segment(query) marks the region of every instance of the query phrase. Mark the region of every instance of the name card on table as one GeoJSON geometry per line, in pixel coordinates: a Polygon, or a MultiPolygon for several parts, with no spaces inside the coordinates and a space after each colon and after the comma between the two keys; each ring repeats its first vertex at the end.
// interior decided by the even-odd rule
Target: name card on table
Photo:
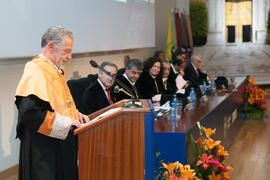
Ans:
{"type": "Polygon", "coordinates": [[[185,107],[185,110],[189,111],[193,109],[193,107],[192,103],[188,103],[185,107]]]}
{"type": "Polygon", "coordinates": [[[205,103],[206,102],[208,101],[208,97],[205,95],[204,94],[201,98],[201,101],[205,103]]]}

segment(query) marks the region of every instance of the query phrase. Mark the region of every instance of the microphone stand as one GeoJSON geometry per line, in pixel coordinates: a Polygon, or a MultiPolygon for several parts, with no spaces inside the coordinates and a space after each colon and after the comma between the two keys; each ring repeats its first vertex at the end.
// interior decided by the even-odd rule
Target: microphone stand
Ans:
{"type": "Polygon", "coordinates": [[[114,77],[107,71],[102,67],[99,66],[95,61],[91,60],[90,59],[90,63],[93,67],[98,68],[110,77],[117,83],[121,86],[128,92],[132,95],[131,98],[131,100],[126,101],[123,105],[123,107],[133,108],[137,108],[142,107],[142,104],[140,100],[136,99],[135,98],[134,94],[133,93],[126,85],[116,78],[114,77]]]}

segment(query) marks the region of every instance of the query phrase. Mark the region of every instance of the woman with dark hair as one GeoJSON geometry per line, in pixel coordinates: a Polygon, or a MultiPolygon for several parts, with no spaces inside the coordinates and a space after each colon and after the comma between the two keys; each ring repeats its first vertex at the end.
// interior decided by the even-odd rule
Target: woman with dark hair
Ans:
{"type": "Polygon", "coordinates": [[[164,91],[164,87],[162,83],[162,74],[161,61],[159,58],[155,57],[149,57],[144,63],[144,67],[143,72],[142,72],[138,81],[138,86],[140,87],[142,98],[147,99],[152,99],[152,97],[158,94],[160,94],[164,91]]]}

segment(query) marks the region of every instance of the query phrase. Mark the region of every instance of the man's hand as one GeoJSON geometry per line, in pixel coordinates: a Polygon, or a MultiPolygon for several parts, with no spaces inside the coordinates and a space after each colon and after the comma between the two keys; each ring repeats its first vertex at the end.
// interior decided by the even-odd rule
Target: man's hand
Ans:
{"type": "Polygon", "coordinates": [[[88,116],[83,114],[78,111],[78,114],[80,122],[80,123],[84,124],[82,123],[86,123],[90,121],[88,117],[88,116]]]}
{"type": "Polygon", "coordinates": [[[74,126],[78,128],[82,126],[81,125],[80,121],[72,119],[71,128],[74,126]]]}
{"type": "Polygon", "coordinates": [[[155,102],[159,102],[161,99],[161,94],[156,94],[158,95],[154,95],[152,98],[152,101],[155,102]]]}

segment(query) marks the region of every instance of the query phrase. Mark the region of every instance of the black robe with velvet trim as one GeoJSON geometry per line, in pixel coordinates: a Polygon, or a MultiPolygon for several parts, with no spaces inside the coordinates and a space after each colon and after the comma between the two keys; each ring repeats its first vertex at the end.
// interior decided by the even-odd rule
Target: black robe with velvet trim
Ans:
{"type": "Polygon", "coordinates": [[[19,168],[19,180],[78,180],[77,165],[77,142],[76,138],[73,134],[73,131],[70,131],[66,139],[62,140],[43,135],[37,132],[37,131],[44,120],[47,112],[46,110],[53,111],[49,103],[44,101],[33,95],[25,97],[21,97],[17,96],[15,102],[18,109],[18,113],[17,136],[21,141],[20,147],[19,168]]]}

